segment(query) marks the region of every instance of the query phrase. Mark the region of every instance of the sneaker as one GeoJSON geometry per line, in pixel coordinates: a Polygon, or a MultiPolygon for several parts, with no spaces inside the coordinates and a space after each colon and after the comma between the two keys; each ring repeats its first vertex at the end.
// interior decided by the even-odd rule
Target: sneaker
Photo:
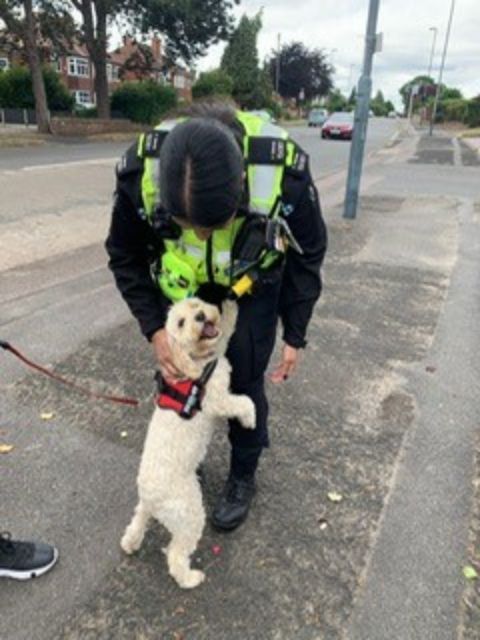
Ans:
{"type": "Polygon", "coordinates": [[[213,511],[212,518],[212,524],[217,529],[225,531],[232,531],[246,520],[256,490],[254,476],[239,478],[230,474],[223,491],[213,511]]]}
{"type": "Polygon", "coordinates": [[[40,576],[50,570],[54,565],[58,558],[58,550],[54,547],[43,543],[25,542],[12,540],[10,533],[4,532],[0,534],[0,577],[5,577],[20,580],[26,580],[40,576]]]}

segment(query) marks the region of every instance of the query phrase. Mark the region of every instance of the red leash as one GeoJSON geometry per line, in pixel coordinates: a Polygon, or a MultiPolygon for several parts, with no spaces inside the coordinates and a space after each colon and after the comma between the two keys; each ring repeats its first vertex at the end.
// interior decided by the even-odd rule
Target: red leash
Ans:
{"type": "Polygon", "coordinates": [[[121,397],[96,393],[88,389],[70,381],[29,360],[10,344],[8,342],[0,340],[0,347],[10,352],[27,365],[32,368],[40,372],[57,381],[74,388],[91,397],[98,399],[108,400],[112,402],[134,406],[138,406],[139,402],[135,399],[126,397],[121,397]]]}

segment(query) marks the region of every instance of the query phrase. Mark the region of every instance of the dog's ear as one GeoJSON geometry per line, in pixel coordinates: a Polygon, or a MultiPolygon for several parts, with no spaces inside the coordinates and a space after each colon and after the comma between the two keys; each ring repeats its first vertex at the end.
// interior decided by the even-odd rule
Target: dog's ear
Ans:
{"type": "Polygon", "coordinates": [[[223,304],[226,298],[228,293],[228,289],[224,286],[213,283],[205,283],[200,286],[196,294],[196,296],[205,302],[216,306],[222,314],[223,304]]]}

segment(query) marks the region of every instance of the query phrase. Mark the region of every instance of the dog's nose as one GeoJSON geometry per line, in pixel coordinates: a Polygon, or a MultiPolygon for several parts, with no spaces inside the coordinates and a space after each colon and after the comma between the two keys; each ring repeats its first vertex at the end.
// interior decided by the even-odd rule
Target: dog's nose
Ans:
{"type": "Polygon", "coordinates": [[[204,312],[202,310],[195,315],[195,320],[198,322],[204,323],[206,321],[206,317],[204,312]]]}

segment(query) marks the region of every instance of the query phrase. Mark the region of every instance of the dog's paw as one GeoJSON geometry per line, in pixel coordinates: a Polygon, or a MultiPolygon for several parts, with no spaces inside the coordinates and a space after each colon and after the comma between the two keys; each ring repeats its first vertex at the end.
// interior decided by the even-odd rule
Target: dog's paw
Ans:
{"type": "Polygon", "coordinates": [[[197,570],[191,570],[186,573],[180,578],[175,577],[176,580],[179,586],[184,589],[190,589],[194,588],[198,586],[205,580],[205,575],[203,571],[197,570]]]}
{"type": "Polygon", "coordinates": [[[249,429],[255,429],[256,423],[256,413],[255,406],[252,400],[247,396],[241,396],[237,399],[242,402],[241,410],[238,415],[238,417],[243,427],[249,429]]]}
{"type": "Polygon", "coordinates": [[[128,533],[128,529],[123,536],[121,540],[120,545],[122,549],[126,554],[131,555],[140,548],[142,540],[138,540],[128,533]]]}

